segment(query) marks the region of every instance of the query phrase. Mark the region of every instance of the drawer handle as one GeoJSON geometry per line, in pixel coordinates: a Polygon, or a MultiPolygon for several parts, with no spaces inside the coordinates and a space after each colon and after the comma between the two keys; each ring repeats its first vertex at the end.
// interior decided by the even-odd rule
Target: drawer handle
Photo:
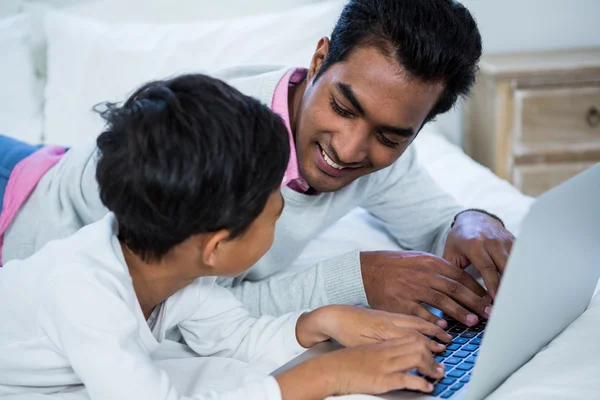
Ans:
{"type": "Polygon", "coordinates": [[[593,128],[597,127],[600,123],[600,113],[598,109],[596,107],[592,106],[588,111],[586,115],[586,119],[589,126],[593,128]]]}

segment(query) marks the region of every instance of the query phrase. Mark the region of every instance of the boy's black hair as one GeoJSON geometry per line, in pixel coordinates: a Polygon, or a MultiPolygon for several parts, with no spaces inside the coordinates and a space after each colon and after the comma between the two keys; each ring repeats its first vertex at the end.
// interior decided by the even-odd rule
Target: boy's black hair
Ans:
{"type": "Polygon", "coordinates": [[[384,54],[397,62],[411,79],[417,79],[427,83],[445,83],[445,89],[437,103],[427,117],[426,122],[432,120],[437,115],[449,111],[460,96],[464,97],[468,95],[474,82],[482,49],[481,37],[476,22],[468,10],[459,2],[452,0],[350,0],[343,10],[331,35],[329,52],[315,80],[334,64],[345,61],[355,48],[375,46],[384,54]]]}
{"type": "Polygon", "coordinates": [[[230,239],[243,233],[262,212],[271,194],[279,188],[288,162],[290,150],[287,130],[281,118],[257,100],[243,94],[222,81],[200,74],[192,74],[146,84],[137,90],[121,107],[107,102],[101,114],[107,122],[105,130],[97,140],[99,155],[96,174],[102,202],[115,215],[119,225],[119,239],[143,259],[160,259],[173,247],[193,235],[225,229],[230,232],[230,239]]]}

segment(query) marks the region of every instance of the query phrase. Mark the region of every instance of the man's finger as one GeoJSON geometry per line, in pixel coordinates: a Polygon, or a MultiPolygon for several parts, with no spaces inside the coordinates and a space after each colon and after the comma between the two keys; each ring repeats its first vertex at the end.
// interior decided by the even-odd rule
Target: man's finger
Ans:
{"type": "Polygon", "coordinates": [[[473,326],[477,324],[479,320],[476,314],[469,311],[443,292],[435,290],[429,290],[423,295],[422,301],[440,310],[460,322],[468,326],[473,326]]]}
{"type": "Polygon", "coordinates": [[[503,274],[507,264],[509,256],[509,252],[505,249],[504,245],[497,243],[498,244],[488,245],[486,248],[493,261],[501,275],[503,274]]]}
{"type": "Polygon", "coordinates": [[[418,303],[412,303],[415,304],[411,307],[410,314],[411,315],[418,317],[422,319],[438,326],[443,329],[447,328],[447,322],[443,319],[436,315],[430,312],[422,305],[418,303]]]}
{"type": "Polygon", "coordinates": [[[487,292],[473,277],[462,269],[453,264],[446,260],[441,259],[437,258],[435,266],[436,272],[454,281],[458,282],[467,288],[480,297],[486,296],[487,292]]]}
{"type": "MultiPolygon", "coordinates": [[[[490,304],[489,296],[485,295],[481,296],[477,295],[465,286],[461,285],[461,283],[442,276],[438,279],[432,280],[431,283],[432,288],[447,295],[461,305],[485,318],[489,318],[489,310],[485,310],[490,304]]],[[[466,275],[469,275],[465,272],[462,272],[466,275]]]]}
{"type": "Polygon", "coordinates": [[[500,281],[498,268],[491,257],[485,249],[482,246],[473,257],[470,257],[471,262],[480,273],[484,281],[490,295],[495,300],[500,281]]]}

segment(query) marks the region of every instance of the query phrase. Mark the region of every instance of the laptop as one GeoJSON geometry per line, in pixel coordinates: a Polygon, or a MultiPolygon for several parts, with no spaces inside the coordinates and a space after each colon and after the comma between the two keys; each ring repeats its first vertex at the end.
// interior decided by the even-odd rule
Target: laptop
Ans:
{"type": "MultiPolygon", "coordinates": [[[[385,399],[428,399],[479,400],[489,395],[509,377],[543,348],[584,312],[589,303],[600,275],[600,163],[541,195],[533,205],[523,222],[519,236],[515,243],[504,274],[490,319],[470,329],[450,318],[448,330],[454,338],[444,353],[435,355],[446,367],[446,376],[435,383],[433,395],[400,390],[379,396],[385,399]]],[[[292,367],[307,359],[340,348],[337,344],[326,342],[312,348],[274,372],[276,374],[292,367]]]]}

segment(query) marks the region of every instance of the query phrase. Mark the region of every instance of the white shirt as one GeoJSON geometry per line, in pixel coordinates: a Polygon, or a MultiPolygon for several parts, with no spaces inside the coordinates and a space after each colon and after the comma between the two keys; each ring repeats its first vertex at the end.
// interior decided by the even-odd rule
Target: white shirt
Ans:
{"type": "MultiPolygon", "coordinates": [[[[162,304],[152,333],[141,309],[116,234],[116,223],[112,214],[108,214],[103,220],[88,226],[69,238],[51,242],[28,259],[11,261],[0,270],[0,395],[32,392],[53,393],[75,385],[84,384],[92,400],[138,399],[153,400],[190,399],[178,395],[164,372],[153,365],[150,356],[159,346],[167,331],[177,327],[188,345],[201,356],[231,357],[247,362],[259,360],[272,361],[274,366],[279,365],[304,350],[297,342],[295,328],[300,313],[288,314],[278,318],[267,316],[253,319],[229,291],[215,284],[215,277],[200,278],[168,299],[162,304]]],[[[281,394],[274,377],[269,377],[231,392],[197,394],[192,399],[281,399],[281,394]]]]}

